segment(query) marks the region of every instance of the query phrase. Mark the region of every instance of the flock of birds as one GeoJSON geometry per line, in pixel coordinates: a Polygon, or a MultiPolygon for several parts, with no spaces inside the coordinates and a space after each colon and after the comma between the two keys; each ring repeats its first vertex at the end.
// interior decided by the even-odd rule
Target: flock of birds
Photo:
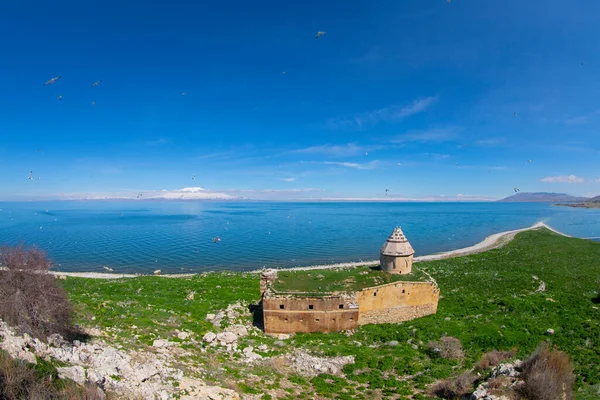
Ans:
{"type": "MultiPolygon", "coordinates": [[[[59,75],[50,79],[42,85],[47,86],[54,84],[62,77],[59,75]]],[[[318,31],[315,37],[317,39],[326,34],[326,31],[318,31]]],[[[98,87],[102,82],[102,80],[98,80],[91,85],[93,87],[98,87]]],[[[214,243],[217,243],[221,240],[219,236],[216,236],[213,240],[214,243]]],[[[30,172],[28,179],[30,180],[34,180],[33,176],[33,171],[30,172]]],[[[143,197],[143,193],[139,193],[136,197],[138,199],[143,197]]],[[[514,190],[515,194],[521,190],[515,186],[514,190]]],[[[514,117],[518,117],[519,113],[515,111],[513,114],[514,117]]],[[[386,188],[385,192],[386,197],[390,191],[390,190],[386,188]]],[[[58,100],[62,100],[63,96],[58,94],[58,100]]],[[[187,92],[183,91],[180,96],[185,96],[187,92]]],[[[194,180],[196,179],[196,175],[194,174],[191,179],[194,180]]],[[[532,163],[532,160],[527,160],[527,163],[532,163]]],[[[91,104],[96,105],[95,101],[92,101],[91,104]]],[[[284,75],[287,73],[283,70],[282,74],[284,75]]],[[[398,167],[402,165],[401,163],[397,163],[398,167]]],[[[39,175],[35,180],[40,180],[39,175]]],[[[452,0],[447,0],[448,4],[452,0]]],[[[456,163],[457,168],[460,163],[456,163]]],[[[364,155],[368,155],[367,151],[364,155]]],[[[491,173],[491,170],[487,171],[491,173]]],[[[581,64],[583,67],[583,62],[581,64]]]]}

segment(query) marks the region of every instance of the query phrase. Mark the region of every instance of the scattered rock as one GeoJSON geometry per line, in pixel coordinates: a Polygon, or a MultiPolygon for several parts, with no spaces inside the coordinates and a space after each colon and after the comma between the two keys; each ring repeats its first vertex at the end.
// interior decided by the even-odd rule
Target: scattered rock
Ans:
{"type": "Polygon", "coordinates": [[[546,301],[551,302],[555,302],[557,301],[551,298],[546,298],[546,301]]]}
{"type": "Polygon", "coordinates": [[[196,293],[197,292],[193,291],[191,292],[186,296],[186,300],[194,300],[194,298],[196,293]]]}
{"type": "Polygon", "coordinates": [[[399,345],[399,342],[394,340],[387,343],[387,345],[391,347],[394,347],[399,345]]]}
{"type": "Polygon", "coordinates": [[[444,319],[445,321],[449,321],[452,319],[449,317],[445,317],[444,319]]]}
{"type": "Polygon", "coordinates": [[[296,369],[300,374],[308,376],[315,376],[321,373],[339,374],[345,364],[354,363],[354,356],[334,357],[326,358],[313,356],[305,352],[297,351],[296,353],[285,356],[292,361],[292,367],[296,369]]]}
{"type": "Polygon", "coordinates": [[[285,342],[281,341],[282,340],[278,340],[274,342],[273,345],[279,347],[284,347],[286,346],[285,342]]]}
{"type": "Polygon", "coordinates": [[[79,366],[72,366],[68,367],[60,367],[56,368],[58,375],[61,379],[66,379],[64,378],[70,379],[77,383],[81,385],[85,383],[85,371],[83,367],[79,366]]]}
{"type": "Polygon", "coordinates": [[[211,321],[215,319],[216,315],[214,314],[207,314],[206,318],[204,319],[207,321],[211,321]]]}
{"type": "Polygon", "coordinates": [[[184,340],[190,337],[191,335],[190,333],[186,332],[179,332],[177,336],[179,339],[184,340]]]}
{"type": "Polygon", "coordinates": [[[546,286],[545,282],[541,281],[540,280],[540,284],[537,290],[536,291],[536,292],[541,293],[541,292],[545,292],[546,288],[546,286]]]}
{"type": "Polygon", "coordinates": [[[55,347],[60,347],[66,344],[68,344],[60,334],[53,334],[47,337],[47,344],[55,347]]]}
{"type": "Polygon", "coordinates": [[[237,342],[237,337],[234,333],[230,332],[221,332],[223,333],[219,333],[216,337],[216,340],[222,345],[230,344],[235,342],[236,340],[237,342]]]}
{"type": "Polygon", "coordinates": [[[227,328],[226,328],[225,332],[230,332],[234,334],[238,337],[243,337],[248,335],[248,332],[245,326],[241,325],[234,325],[227,328]]]}
{"type": "Polygon", "coordinates": [[[258,350],[264,352],[266,352],[268,350],[268,346],[265,344],[261,344],[263,345],[258,346],[258,350]]]}
{"type": "Polygon", "coordinates": [[[211,332],[207,332],[203,337],[202,341],[209,343],[213,342],[217,337],[217,336],[215,333],[211,332]]]}
{"type": "Polygon", "coordinates": [[[550,335],[554,335],[555,332],[554,329],[550,328],[548,330],[547,328],[546,334],[550,335]]]}
{"type": "Polygon", "coordinates": [[[155,270],[154,273],[154,275],[161,275],[161,271],[162,272],[159,268],[159,270],[155,270]]]}
{"type": "Polygon", "coordinates": [[[158,348],[162,348],[171,346],[171,344],[168,340],[164,339],[156,339],[155,341],[154,339],[152,346],[158,348]]]}

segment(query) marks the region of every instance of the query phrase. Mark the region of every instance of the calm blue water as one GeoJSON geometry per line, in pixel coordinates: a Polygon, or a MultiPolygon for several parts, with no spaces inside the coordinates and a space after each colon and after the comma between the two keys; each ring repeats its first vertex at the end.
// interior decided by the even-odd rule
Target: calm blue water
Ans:
{"type": "Polygon", "coordinates": [[[0,203],[0,244],[18,244],[35,245],[47,251],[54,262],[56,271],[104,271],[103,266],[113,268],[115,272],[148,273],[160,268],[163,272],[200,271],[221,269],[248,270],[264,267],[280,267],[378,259],[378,250],[395,226],[401,226],[419,256],[468,246],[481,241],[485,236],[502,231],[526,227],[541,220],[567,234],[580,237],[600,237],[600,211],[551,206],[547,204],[487,203],[283,203],[261,202],[160,202],[147,201],[127,202],[63,202],[0,203]],[[217,235],[222,241],[215,245],[211,239],[217,235]]]}

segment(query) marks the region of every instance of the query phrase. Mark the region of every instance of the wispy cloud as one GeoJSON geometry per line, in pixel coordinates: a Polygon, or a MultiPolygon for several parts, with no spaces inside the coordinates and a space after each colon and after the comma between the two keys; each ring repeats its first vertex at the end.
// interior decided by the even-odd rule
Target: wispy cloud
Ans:
{"type": "Polygon", "coordinates": [[[500,145],[504,143],[505,142],[505,138],[501,137],[497,137],[495,138],[481,139],[474,142],[475,145],[485,147],[492,147],[500,145]]]}
{"type": "Polygon", "coordinates": [[[565,122],[566,125],[579,125],[587,123],[589,119],[588,120],[588,116],[584,115],[580,116],[579,116],[567,119],[565,122]]]}
{"type": "Polygon", "coordinates": [[[289,177],[287,178],[283,178],[282,181],[289,182],[293,182],[297,179],[294,177],[289,177]]]}
{"type": "Polygon", "coordinates": [[[378,165],[379,161],[376,160],[368,163],[339,162],[330,161],[318,162],[311,162],[314,163],[328,165],[336,166],[355,169],[363,170],[374,169],[378,165]]]}
{"type": "Polygon", "coordinates": [[[454,140],[460,137],[458,133],[460,129],[453,127],[451,128],[436,128],[427,130],[415,131],[410,131],[395,138],[391,142],[395,143],[414,142],[436,142],[440,143],[454,140]]]}
{"type": "Polygon", "coordinates": [[[301,149],[295,150],[292,152],[303,154],[325,154],[335,156],[350,156],[366,152],[375,148],[375,146],[365,146],[359,145],[355,143],[347,143],[349,144],[338,145],[334,145],[324,144],[326,145],[313,146],[301,149]]]}
{"type": "Polygon", "coordinates": [[[331,129],[352,128],[363,128],[377,125],[382,122],[390,123],[397,122],[407,117],[424,111],[437,101],[437,96],[425,97],[427,98],[418,99],[407,105],[394,105],[384,108],[357,114],[350,116],[338,117],[329,119],[326,123],[326,127],[331,129]]]}
{"type": "Polygon", "coordinates": [[[546,177],[540,180],[541,182],[548,183],[562,183],[577,184],[584,183],[586,179],[573,175],[569,175],[567,176],[562,176],[546,177]]]}
{"type": "Polygon", "coordinates": [[[145,145],[150,146],[156,146],[163,145],[169,143],[169,140],[165,138],[158,138],[160,139],[152,140],[144,142],[145,145]]]}

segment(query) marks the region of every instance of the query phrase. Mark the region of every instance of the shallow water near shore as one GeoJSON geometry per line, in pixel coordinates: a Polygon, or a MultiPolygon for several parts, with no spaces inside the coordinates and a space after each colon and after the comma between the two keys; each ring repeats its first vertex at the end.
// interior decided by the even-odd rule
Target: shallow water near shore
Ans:
{"type": "Polygon", "coordinates": [[[59,201],[55,202],[0,203],[0,244],[37,246],[46,251],[55,263],[54,271],[106,272],[104,265],[119,273],[150,273],[159,268],[164,273],[197,272],[212,270],[252,270],[263,267],[291,267],[377,259],[379,249],[394,227],[401,226],[418,255],[432,254],[473,245],[489,235],[503,231],[528,227],[540,220],[568,235],[587,238],[600,236],[600,210],[557,207],[540,203],[315,203],[229,202],[89,201],[85,202],[59,201]],[[217,236],[222,240],[215,244],[212,239],[217,236]]]}

